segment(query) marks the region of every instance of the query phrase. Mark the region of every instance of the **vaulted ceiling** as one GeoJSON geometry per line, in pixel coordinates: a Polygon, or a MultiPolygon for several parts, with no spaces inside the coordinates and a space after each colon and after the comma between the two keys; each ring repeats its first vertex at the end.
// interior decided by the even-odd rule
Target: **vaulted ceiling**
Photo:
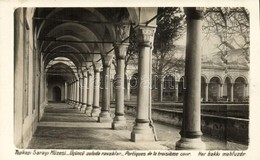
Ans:
{"type": "MultiPolygon", "coordinates": [[[[111,51],[116,40],[116,26],[124,24],[136,25],[142,21],[146,22],[150,16],[149,14],[142,14],[144,16],[140,16],[141,12],[150,12],[152,8],[79,8],[36,8],[35,10],[33,19],[34,23],[34,27],[36,34],[39,54],[42,54],[45,68],[48,66],[47,72],[55,73],[54,72],[60,73],[60,69],[63,69],[67,64],[62,62],[64,59],[70,63],[75,70],[67,70],[74,77],[77,73],[77,69],[81,68],[84,62],[91,62],[99,60],[104,55],[111,51]]],[[[67,65],[67,69],[71,69],[71,67],[67,65]]],[[[63,76],[68,77],[65,73],[63,76]]]]}

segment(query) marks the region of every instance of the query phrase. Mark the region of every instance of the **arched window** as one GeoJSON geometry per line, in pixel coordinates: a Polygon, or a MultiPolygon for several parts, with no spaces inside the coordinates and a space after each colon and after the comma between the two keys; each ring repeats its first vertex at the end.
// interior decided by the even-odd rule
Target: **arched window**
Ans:
{"type": "Polygon", "coordinates": [[[133,74],[130,80],[130,93],[133,95],[137,95],[138,81],[138,73],[134,73],[136,74],[133,74]]]}
{"type": "Polygon", "coordinates": [[[206,101],[206,90],[205,92],[206,88],[206,81],[205,77],[202,76],[201,79],[201,97],[203,101],[206,101]]]}
{"type": "Polygon", "coordinates": [[[243,77],[239,77],[235,80],[234,87],[234,101],[243,101],[245,97],[246,83],[245,79],[243,77]]]}
{"type": "Polygon", "coordinates": [[[209,101],[218,101],[218,100],[220,97],[220,88],[221,82],[219,78],[217,77],[213,77],[210,79],[209,88],[209,101]]]}
{"type": "Polygon", "coordinates": [[[183,101],[184,95],[184,89],[187,89],[184,87],[186,87],[184,83],[185,83],[185,79],[184,76],[182,76],[179,81],[178,86],[178,93],[179,101],[183,101]]]}
{"type": "Polygon", "coordinates": [[[164,89],[169,90],[170,89],[174,89],[175,87],[175,78],[173,76],[169,75],[167,76],[165,76],[164,81],[164,89]]]}

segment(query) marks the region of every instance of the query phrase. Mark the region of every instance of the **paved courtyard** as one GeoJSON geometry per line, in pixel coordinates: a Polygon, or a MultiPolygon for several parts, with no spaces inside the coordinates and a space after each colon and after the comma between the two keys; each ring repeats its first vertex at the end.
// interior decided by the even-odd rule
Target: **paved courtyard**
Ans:
{"type": "MultiPolygon", "coordinates": [[[[156,142],[135,143],[130,141],[130,134],[134,123],[135,117],[126,114],[127,124],[127,130],[115,130],[111,129],[111,123],[98,123],[96,118],[87,116],[86,114],[81,113],[76,109],[69,105],[62,103],[50,103],[46,108],[42,119],[38,126],[36,131],[28,147],[31,149],[84,149],[93,150],[91,149],[100,150],[174,150],[176,141],[180,139],[179,133],[180,129],[170,125],[154,122],[158,139],[156,142]]],[[[208,150],[243,150],[247,149],[247,146],[239,144],[221,141],[204,135],[202,139],[206,144],[208,150]]],[[[112,116],[113,117],[114,110],[111,108],[112,116]]]]}

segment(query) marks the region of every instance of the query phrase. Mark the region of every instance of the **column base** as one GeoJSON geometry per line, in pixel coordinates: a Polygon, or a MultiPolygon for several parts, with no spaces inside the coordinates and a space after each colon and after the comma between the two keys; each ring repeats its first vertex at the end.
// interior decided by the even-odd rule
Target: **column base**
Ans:
{"type": "Polygon", "coordinates": [[[126,120],[124,116],[115,116],[115,117],[112,124],[112,129],[119,130],[123,130],[127,129],[127,125],[126,120]]]}
{"type": "Polygon", "coordinates": [[[153,136],[155,136],[153,132],[151,126],[150,128],[149,123],[135,123],[137,124],[133,127],[133,131],[131,133],[131,141],[136,142],[155,142],[155,137],[153,136]]]}
{"type": "Polygon", "coordinates": [[[90,105],[88,104],[86,109],[85,112],[88,116],[91,116],[92,110],[93,109],[92,105],[90,105]]]}
{"type": "Polygon", "coordinates": [[[176,150],[204,150],[206,149],[206,145],[201,139],[201,137],[197,138],[186,138],[182,137],[179,141],[176,142],[176,150]]]}
{"type": "Polygon", "coordinates": [[[80,111],[81,110],[82,104],[83,103],[78,103],[77,107],[80,111]]]}
{"type": "Polygon", "coordinates": [[[101,111],[100,108],[101,107],[98,107],[94,106],[94,107],[91,114],[92,117],[98,117],[99,116],[101,111]]]}
{"type": "Polygon", "coordinates": [[[75,107],[76,103],[74,102],[73,101],[71,105],[74,107],[72,108],[77,108],[75,107]]]}
{"type": "Polygon", "coordinates": [[[83,104],[80,109],[81,114],[82,113],[85,113],[87,106],[86,104],[83,104]]]}
{"type": "Polygon", "coordinates": [[[99,113],[98,122],[102,123],[111,122],[112,122],[112,119],[110,113],[107,111],[101,111],[100,115],[99,113]]]}

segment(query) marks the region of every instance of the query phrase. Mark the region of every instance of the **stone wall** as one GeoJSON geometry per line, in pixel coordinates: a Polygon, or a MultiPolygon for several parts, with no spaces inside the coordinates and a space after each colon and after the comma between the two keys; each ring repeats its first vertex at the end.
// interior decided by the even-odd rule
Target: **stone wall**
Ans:
{"type": "Polygon", "coordinates": [[[36,129],[39,120],[47,103],[45,88],[46,88],[46,78],[44,73],[44,69],[40,61],[42,58],[40,54],[38,54],[36,45],[37,41],[33,41],[37,34],[34,31],[32,18],[33,14],[32,8],[17,8],[14,13],[14,51],[14,132],[13,134],[15,147],[20,148],[26,148],[32,136],[36,129]]]}
{"type": "MultiPolygon", "coordinates": [[[[206,114],[202,114],[201,118],[201,122],[202,132],[206,135],[219,139],[227,141],[230,141],[243,144],[248,144],[248,132],[249,120],[245,118],[241,118],[229,117],[213,115],[206,114]]],[[[152,119],[155,121],[163,122],[164,123],[171,124],[177,127],[181,127],[182,123],[182,110],[179,109],[173,110],[165,108],[157,108],[153,107],[152,112],[152,119]]],[[[125,112],[128,114],[135,116],[136,112],[136,109],[135,105],[126,105],[125,108],[125,112]]],[[[230,112],[235,110],[235,106],[231,106],[233,107],[227,107],[230,112]]],[[[209,105],[206,106],[208,107],[205,107],[204,111],[209,111],[209,105]]],[[[210,108],[214,108],[214,105],[213,107],[210,108]]],[[[217,112],[216,109],[215,112],[217,112]]],[[[223,105],[222,108],[223,110],[223,105]]]]}

